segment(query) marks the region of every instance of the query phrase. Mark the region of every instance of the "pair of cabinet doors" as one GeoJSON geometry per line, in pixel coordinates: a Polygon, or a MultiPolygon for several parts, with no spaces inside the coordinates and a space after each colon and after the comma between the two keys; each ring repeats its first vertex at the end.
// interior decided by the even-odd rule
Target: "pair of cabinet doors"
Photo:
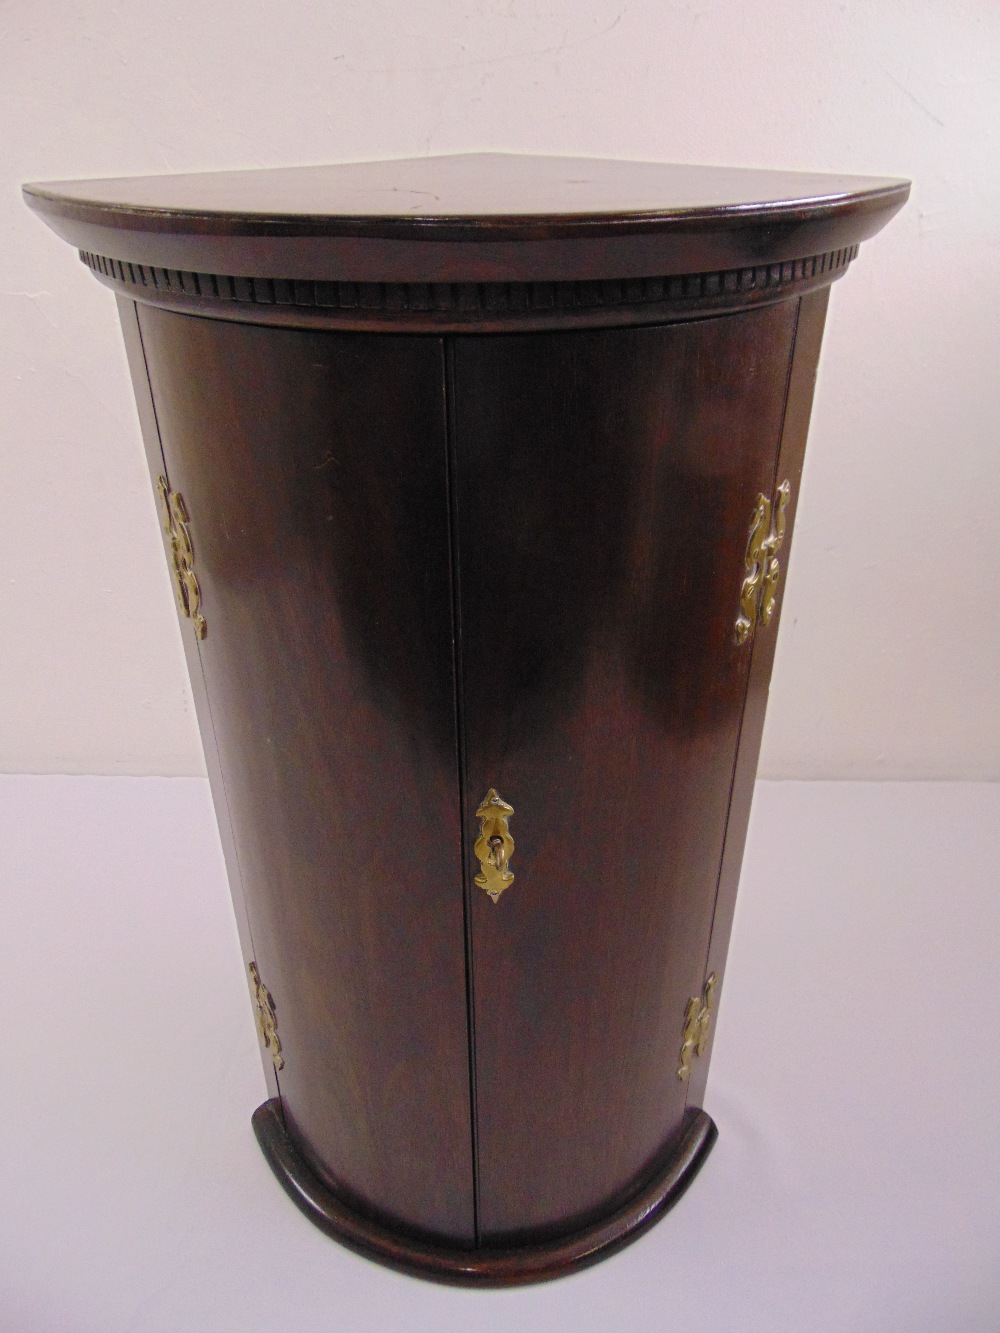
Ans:
{"type": "Polygon", "coordinates": [[[625,1198],[681,1124],[688,1084],[677,1077],[686,1003],[702,992],[750,659],[735,633],[750,522],[758,494],[772,494],[798,303],[789,302],[749,312],[665,326],[528,334],[418,336],[261,327],[136,306],[166,484],[183,498],[205,633],[198,641],[203,738],[218,750],[217,813],[229,824],[259,975],[273,997],[282,1057],[278,1080],[286,1121],[314,1170],[350,1202],[396,1226],[460,1245],[511,1243],[574,1228],[625,1198]],[[512,881],[495,903],[476,882],[477,807],[492,788],[511,806],[512,881]]]}

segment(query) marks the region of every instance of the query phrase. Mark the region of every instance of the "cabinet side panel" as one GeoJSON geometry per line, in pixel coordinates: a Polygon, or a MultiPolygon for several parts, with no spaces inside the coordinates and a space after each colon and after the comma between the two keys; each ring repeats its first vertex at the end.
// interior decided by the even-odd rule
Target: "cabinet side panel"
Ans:
{"type": "Polygon", "coordinates": [[[687,1090],[678,1073],[687,1001],[701,993],[750,656],[735,635],[749,523],[759,493],[772,488],[795,320],[795,302],[747,314],[659,328],[456,340],[454,385],[465,729],[470,813],[493,787],[513,808],[513,881],[495,904],[480,887],[472,894],[480,1217],[483,1240],[508,1241],[577,1226],[628,1194],[656,1162],[682,1121],[687,1090]]]}
{"type": "Polygon", "coordinates": [[[170,486],[184,497],[207,631],[200,645],[260,976],[273,997],[283,1064],[278,1077],[286,1123],[315,1171],[356,1206],[398,1226],[464,1245],[473,1242],[474,1226],[450,583],[442,344],[440,340],[297,331],[214,321],[143,307],[139,318],[170,486]]]}
{"type": "MultiPolygon", "coordinates": [[[[717,973],[716,1010],[724,981],[724,969],[735,912],[738,886],[749,819],[783,599],[780,589],[775,612],[767,630],[755,636],[723,858],[706,972],[717,973]]],[[[788,567],[821,343],[831,289],[827,288],[801,299],[776,478],[791,481],[791,496],[786,513],[786,532],[779,559],[784,572],[788,567]]],[[[692,1071],[689,1102],[698,1107],[704,1103],[714,1025],[705,1052],[692,1071]]]]}
{"type": "MultiPolygon", "coordinates": [[[[198,644],[185,619],[181,617],[182,643],[202,741],[243,958],[247,964],[255,957],[238,858],[236,852],[229,807],[198,644]]],[[[166,469],[148,377],[136,303],[119,296],[117,304],[150,476],[155,494],[158,479],[166,469]]],[[[278,1096],[277,1076],[273,1062],[262,1048],[261,1057],[269,1097],[278,1096]]],[[[168,540],[162,520],[160,528],[168,564],[171,558],[168,540]]],[[[157,494],[158,513],[161,500],[157,494]]]]}

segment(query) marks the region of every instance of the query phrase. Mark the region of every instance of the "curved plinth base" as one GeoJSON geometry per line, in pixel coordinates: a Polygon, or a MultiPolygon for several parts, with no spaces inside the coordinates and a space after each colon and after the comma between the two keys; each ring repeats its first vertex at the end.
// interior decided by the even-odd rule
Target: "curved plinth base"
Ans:
{"type": "Polygon", "coordinates": [[[690,1110],[665,1167],[630,1200],[612,1213],[578,1232],[524,1247],[467,1249],[441,1246],[388,1229],[345,1204],[311,1171],[286,1131],[278,1099],[270,1099],[257,1109],[251,1121],[259,1144],[277,1179],[302,1212],[322,1231],[357,1252],[402,1271],[438,1281],[471,1286],[505,1286],[535,1282],[558,1277],[602,1259],[638,1237],[676,1203],[696,1175],[717,1138],[717,1128],[703,1110],[690,1110]]]}

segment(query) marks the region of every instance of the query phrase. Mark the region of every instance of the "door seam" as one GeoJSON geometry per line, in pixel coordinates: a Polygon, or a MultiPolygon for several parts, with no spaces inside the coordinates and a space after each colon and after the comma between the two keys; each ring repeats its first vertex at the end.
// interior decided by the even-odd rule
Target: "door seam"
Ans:
{"type": "Polygon", "coordinates": [[[447,494],[449,564],[452,605],[452,659],[459,808],[459,836],[463,906],[466,1002],[474,1240],[477,1247],[481,1244],[479,1194],[480,1188],[473,936],[472,923],[472,887],[468,862],[469,854],[467,824],[469,806],[467,752],[464,700],[464,681],[461,604],[460,549],[458,526],[457,440],[455,391],[454,338],[442,338],[443,359],[443,387],[445,403],[445,458],[447,494]]]}

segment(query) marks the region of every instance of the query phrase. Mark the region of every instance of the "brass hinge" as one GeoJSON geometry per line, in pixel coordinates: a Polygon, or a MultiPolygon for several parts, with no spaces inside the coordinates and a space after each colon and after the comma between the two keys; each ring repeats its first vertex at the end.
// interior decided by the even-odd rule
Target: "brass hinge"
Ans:
{"type": "Polygon", "coordinates": [[[513,883],[514,875],[508,868],[508,862],[514,851],[514,842],[509,830],[509,819],[514,813],[513,808],[499,796],[495,789],[491,788],[477,810],[475,815],[480,821],[480,834],[473,847],[474,853],[480,863],[480,873],[475,876],[475,884],[485,890],[495,905],[503,892],[513,883]]]}
{"type": "Polygon", "coordinates": [[[172,567],[178,602],[183,615],[192,620],[197,639],[203,640],[207,633],[206,621],[201,612],[201,591],[194,569],[194,547],[191,535],[188,511],[182,494],[171,490],[166,478],[160,475],[157,485],[164,511],[164,529],[169,539],[172,567]]]}
{"type": "Polygon", "coordinates": [[[272,995],[262,982],[255,962],[249,962],[248,967],[253,993],[256,1013],[256,1023],[261,1042],[270,1055],[276,1071],[280,1071],[285,1065],[281,1052],[282,1048],[277,1029],[276,1009],[272,995]]]}
{"type": "Polygon", "coordinates": [[[763,494],[758,495],[751,521],[745,557],[745,573],[740,596],[740,613],[736,621],[736,639],[741,646],[750,638],[757,624],[768,626],[775,610],[780,570],[777,554],[784,540],[786,525],[785,513],[790,497],[790,482],[786,479],[777,487],[773,503],[763,494]]]}
{"type": "Polygon", "coordinates": [[[701,998],[694,997],[689,1000],[686,1007],[684,1029],[677,1076],[680,1081],[687,1081],[691,1072],[693,1058],[703,1055],[708,1038],[711,1024],[714,991],[718,976],[713,972],[705,982],[701,998]]]}

